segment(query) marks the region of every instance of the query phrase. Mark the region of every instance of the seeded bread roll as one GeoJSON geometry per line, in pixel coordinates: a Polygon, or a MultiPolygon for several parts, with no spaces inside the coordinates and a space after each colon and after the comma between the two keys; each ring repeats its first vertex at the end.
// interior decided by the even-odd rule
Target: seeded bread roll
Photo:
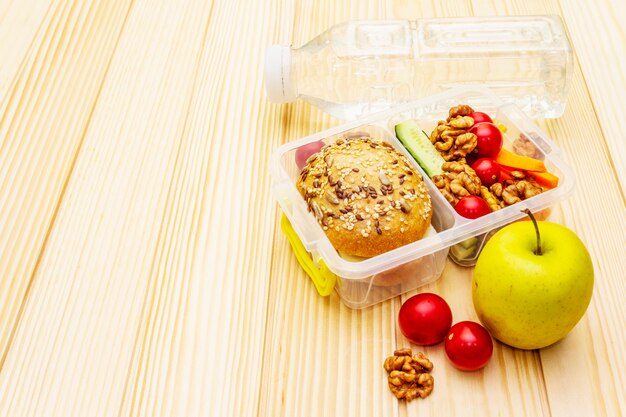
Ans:
{"type": "Polygon", "coordinates": [[[364,136],[345,140],[341,139],[334,144],[324,147],[320,152],[310,157],[297,180],[297,187],[333,245],[342,254],[361,257],[372,257],[421,239],[430,225],[432,214],[431,200],[422,178],[406,159],[388,143],[376,141],[364,136]]]}

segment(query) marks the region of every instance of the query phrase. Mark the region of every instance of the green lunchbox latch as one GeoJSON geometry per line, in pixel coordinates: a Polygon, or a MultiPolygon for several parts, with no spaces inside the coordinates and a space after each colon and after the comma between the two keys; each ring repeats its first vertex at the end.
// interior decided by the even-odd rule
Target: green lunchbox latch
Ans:
{"type": "Polygon", "coordinates": [[[281,228],[289,242],[299,263],[313,282],[318,293],[322,296],[329,296],[333,290],[338,277],[328,269],[323,260],[319,260],[319,268],[315,265],[310,255],[303,245],[300,239],[286,216],[283,213],[281,220],[281,228]]]}

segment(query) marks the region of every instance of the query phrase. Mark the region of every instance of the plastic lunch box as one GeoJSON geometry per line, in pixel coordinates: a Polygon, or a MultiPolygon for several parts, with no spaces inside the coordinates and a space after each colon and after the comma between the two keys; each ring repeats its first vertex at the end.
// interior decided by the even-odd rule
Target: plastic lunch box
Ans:
{"type": "Polygon", "coordinates": [[[460,251],[450,250],[450,257],[460,265],[472,266],[489,237],[503,226],[526,216],[521,210],[527,208],[536,213],[551,207],[572,193],[575,181],[571,168],[564,160],[562,151],[518,108],[510,104],[505,105],[489,89],[478,87],[465,87],[421,99],[378,114],[367,116],[358,121],[344,124],[281,146],[273,152],[270,163],[273,191],[284,214],[280,225],[288,239],[300,264],[312,280],[320,295],[327,296],[335,290],[345,305],[357,309],[364,308],[437,280],[442,273],[450,248],[471,241],[474,251],[459,258],[460,251]],[[343,259],[334,248],[312,214],[307,211],[306,203],[297,190],[295,185],[299,172],[295,162],[295,152],[302,145],[321,140],[328,145],[353,132],[368,132],[373,138],[386,141],[402,152],[422,175],[430,193],[433,205],[432,227],[438,232],[420,240],[377,256],[359,261],[343,259]],[[503,135],[505,148],[512,150],[512,142],[523,134],[538,149],[548,170],[558,176],[560,180],[558,187],[472,221],[459,216],[420,167],[395,137],[394,125],[409,119],[415,119],[426,132],[430,132],[439,120],[446,118],[449,108],[460,103],[469,104],[476,109],[490,114],[507,129],[503,135]]]}

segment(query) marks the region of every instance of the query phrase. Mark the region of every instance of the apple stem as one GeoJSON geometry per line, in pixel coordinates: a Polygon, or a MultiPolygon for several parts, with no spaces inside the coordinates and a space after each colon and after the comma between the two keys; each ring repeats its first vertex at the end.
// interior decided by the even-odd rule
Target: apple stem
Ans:
{"type": "Polygon", "coordinates": [[[537,244],[536,249],[534,252],[535,255],[539,255],[540,256],[543,254],[540,237],[540,234],[537,222],[534,216],[530,210],[529,209],[525,209],[521,211],[525,213],[530,217],[533,224],[536,232],[536,236],[537,244]]]}

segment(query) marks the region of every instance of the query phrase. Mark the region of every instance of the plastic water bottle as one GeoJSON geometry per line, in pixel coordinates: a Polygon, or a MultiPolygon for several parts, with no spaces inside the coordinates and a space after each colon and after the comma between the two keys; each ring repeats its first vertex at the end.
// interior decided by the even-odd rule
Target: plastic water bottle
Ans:
{"type": "Polygon", "coordinates": [[[572,52],[560,18],[556,16],[521,16],[517,17],[489,17],[378,21],[351,21],[332,27],[300,48],[294,49],[288,46],[274,45],[266,50],[265,79],[268,98],[277,103],[291,102],[300,97],[339,119],[348,120],[457,86],[479,84],[489,87],[506,102],[513,102],[534,118],[558,118],[564,111],[573,64],[572,52]]]}

